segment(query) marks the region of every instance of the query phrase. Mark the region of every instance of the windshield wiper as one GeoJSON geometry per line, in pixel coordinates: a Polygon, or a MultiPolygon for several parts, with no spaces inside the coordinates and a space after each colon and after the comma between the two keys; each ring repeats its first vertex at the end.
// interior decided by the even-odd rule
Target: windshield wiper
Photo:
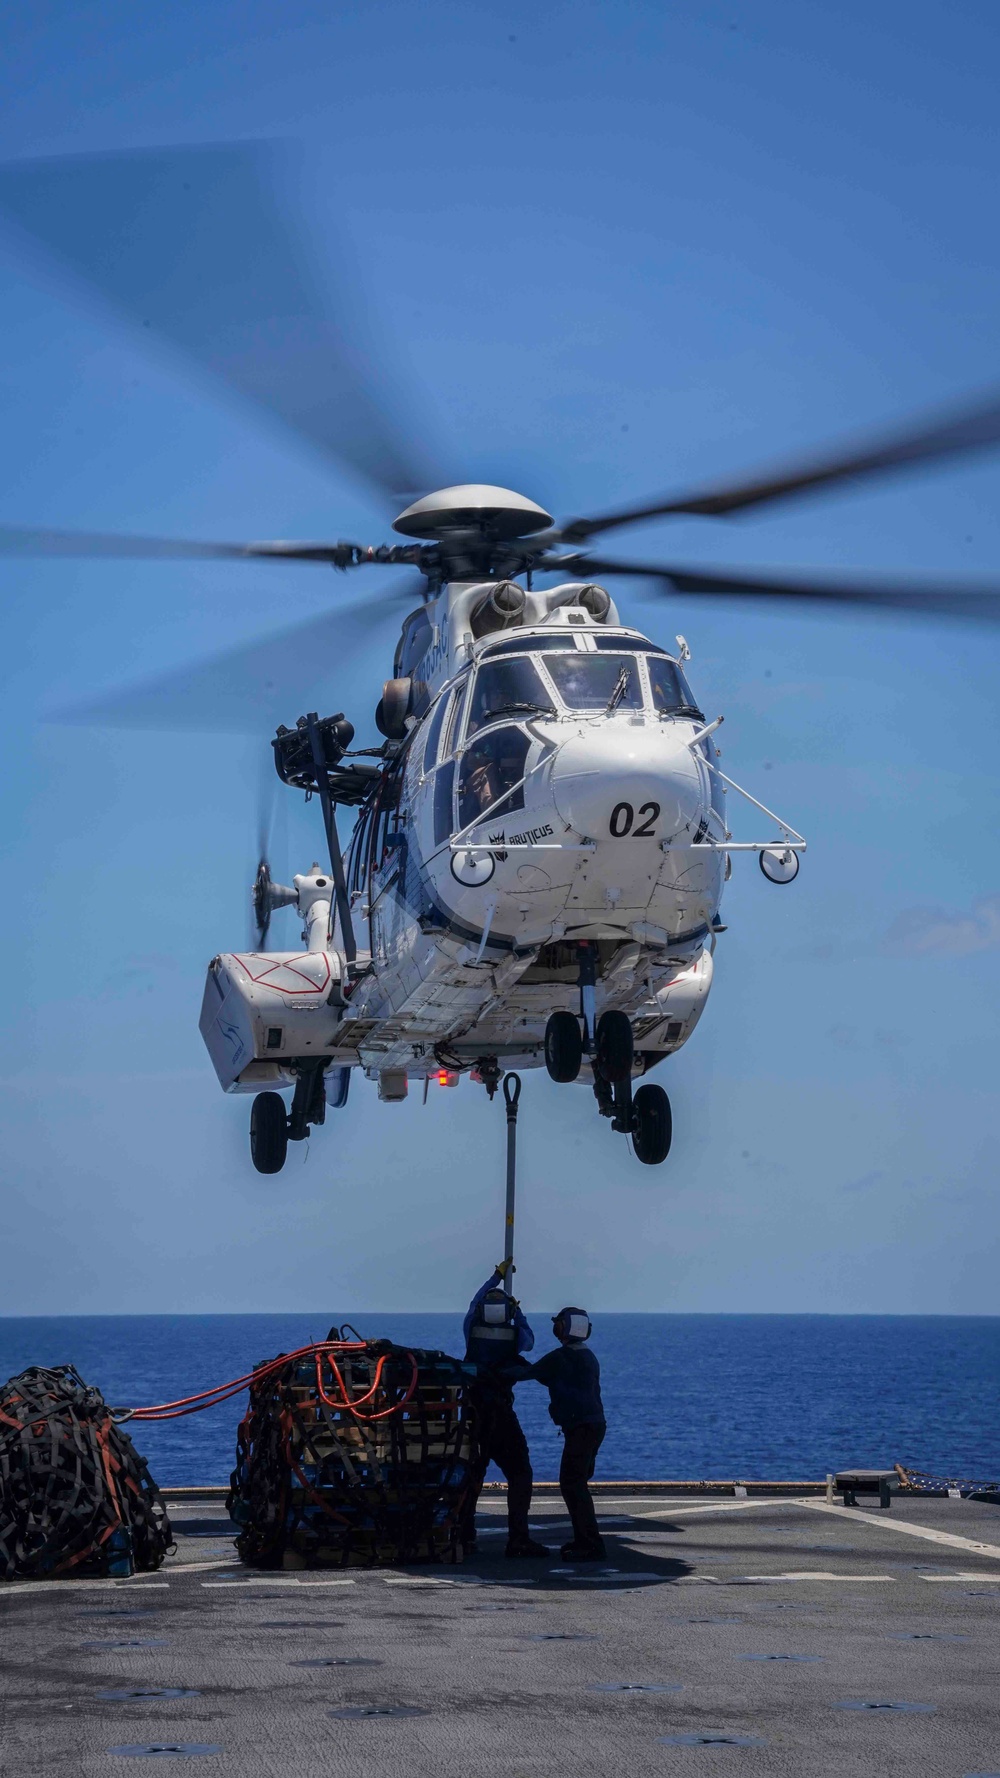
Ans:
{"type": "Polygon", "coordinates": [[[538,713],[548,715],[554,715],[556,711],[552,707],[526,701],[513,701],[492,712],[487,720],[491,721],[498,717],[509,713],[520,712],[538,713]]]}
{"type": "Polygon", "coordinates": [[[611,714],[622,701],[629,687],[631,676],[631,669],[628,665],[623,663],[613,690],[606,706],[605,714],[611,714]]]}

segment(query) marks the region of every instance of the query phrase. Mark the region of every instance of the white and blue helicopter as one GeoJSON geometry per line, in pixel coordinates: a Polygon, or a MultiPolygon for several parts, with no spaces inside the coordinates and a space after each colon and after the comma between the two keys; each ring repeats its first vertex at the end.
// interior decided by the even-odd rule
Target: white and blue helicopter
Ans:
{"type": "MultiPolygon", "coordinates": [[[[256,930],[250,950],[219,953],[209,966],[200,1027],[224,1091],[252,1094],[251,1155],[259,1172],[277,1173],[292,1142],[344,1105],[354,1070],[376,1083],[381,1101],[403,1100],[410,1081],[472,1074],[492,1095],[506,1070],[545,1067],[554,1081],[590,1084],[599,1110],[645,1164],[662,1163],[671,1147],[671,1107],[663,1087],[644,1078],[685,1044],[702,1015],[711,986],[722,895],[736,853],[754,852],[769,882],[794,880],[806,840],[721,770],[717,729],[686,680],[687,642],[665,648],[626,623],[602,581],[630,577],[669,594],[878,607],[994,620],[1000,612],[996,591],[830,580],[597,557],[588,547],[593,536],[672,515],[719,517],[1000,442],[1000,404],[995,399],[876,441],[763,475],[557,525],[540,505],[504,487],[460,483],[414,500],[393,520],[400,544],[218,544],[21,529],[0,530],[0,551],[33,555],[233,559],[411,570],[403,591],[412,603],[375,716],[382,744],[353,751],[354,725],[344,713],[280,724],[272,744],[278,777],[321,803],[329,859],[279,885],[262,855],[252,893],[256,930]],[[286,906],[301,915],[303,949],[268,950],[271,915],[286,906]],[[744,797],[770,831],[734,838],[726,792],[744,797]],[[358,811],[353,836],[341,852],[337,806],[358,811]]],[[[0,169],[0,213],[145,327],[368,482],[384,501],[437,480],[425,452],[389,413],[344,300],[332,300],[290,222],[275,158],[265,148],[242,145],[27,163],[0,169]]],[[[70,712],[79,720],[160,726],[240,727],[274,713],[275,660],[289,649],[303,700],[321,665],[342,664],[345,618],[337,609],[270,640],[70,712]]]]}
{"type": "MultiPolygon", "coordinates": [[[[303,916],[306,952],[222,954],[210,965],[201,1032],[226,1091],[255,1091],[251,1146],[257,1166],[270,1171],[283,1159],[287,1137],[344,1101],[353,1067],[377,1080],[380,1099],[402,1100],[412,1077],[451,1079],[468,1069],[493,1092],[504,1069],[544,1067],[557,1082],[589,1081],[601,1110],[647,1164],[664,1161],[671,1143],[671,1110],[661,1085],[632,1083],[684,1044],[702,1013],[710,988],[722,890],[733,848],[714,734],[684,677],[685,643],[672,654],[624,624],[607,591],[593,581],[568,580],[542,591],[525,590],[510,574],[541,554],[530,537],[553,526],[548,513],[509,489],[460,485],[413,503],[396,521],[397,530],[428,542],[429,597],[407,619],[375,719],[386,738],[378,764],[348,754],[354,727],[341,715],[280,728],[273,744],[280,778],[322,799],[331,861],[279,886],[262,860],[253,892],[262,948],[273,908],[294,905],[303,916]],[[338,801],[361,806],[351,843],[341,859],[334,812],[338,801]],[[294,1087],[291,1115],[278,1093],[294,1087]]],[[[757,852],[771,881],[792,881],[805,841],[781,822],[768,842],[734,842],[757,852]]]]}

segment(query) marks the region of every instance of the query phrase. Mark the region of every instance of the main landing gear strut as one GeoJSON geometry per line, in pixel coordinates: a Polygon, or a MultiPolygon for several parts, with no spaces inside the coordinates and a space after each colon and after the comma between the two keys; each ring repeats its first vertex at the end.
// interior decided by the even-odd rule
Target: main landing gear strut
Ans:
{"type": "Polygon", "coordinates": [[[580,1017],[562,1009],[551,1014],[545,1032],[545,1061],[550,1077],[559,1083],[577,1080],[585,1054],[590,1059],[599,1114],[612,1120],[612,1130],[632,1137],[634,1152],[641,1162],[651,1165],[663,1163],[669,1152],[672,1135],[671,1107],[666,1092],[655,1083],[642,1086],[632,1093],[632,1069],[634,1057],[633,1030],[625,1012],[607,1009],[595,1023],[595,1000],[597,948],[591,941],[579,944],[580,1017]]]}
{"type": "MultiPolygon", "coordinates": [[[[326,1104],[323,1059],[317,1059],[302,1063],[298,1072],[290,1112],[279,1093],[271,1091],[256,1094],[251,1108],[250,1129],[251,1158],[257,1171],[266,1174],[279,1173],[285,1165],[288,1142],[306,1140],[312,1126],[324,1124],[326,1104]]],[[[339,1102],[347,1100],[345,1090],[339,1102]]]]}

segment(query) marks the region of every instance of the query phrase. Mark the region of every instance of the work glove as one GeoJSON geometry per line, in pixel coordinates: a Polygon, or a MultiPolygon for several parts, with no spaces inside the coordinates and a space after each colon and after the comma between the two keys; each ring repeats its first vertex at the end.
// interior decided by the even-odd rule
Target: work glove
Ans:
{"type": "Polygon", "coordinates": [[[505,1279],[509,1270],[512,1274],[516,1269],[513,1260],[504,1259],[496,1265],[495,1270],[501,1279],[505,1279]]]}

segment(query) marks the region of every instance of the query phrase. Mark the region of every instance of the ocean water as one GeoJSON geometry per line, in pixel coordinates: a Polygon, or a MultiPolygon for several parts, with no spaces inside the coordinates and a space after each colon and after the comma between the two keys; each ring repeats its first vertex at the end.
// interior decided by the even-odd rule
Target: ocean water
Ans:
{"type": "MultiPolygon", "coordinates": [[[[845,1465],[888,1466],[897,1461],[938,1474],[996,1481],[1000,1476],[1000,1317],[883,1317],[606,1314],[595,1317],[592,1345],[600,1361],[609,1429],[597,1470],[606,1479],[703,1478],[815,1479],[845,1465]]],[[[321,1314],[0,1318],[0,1380],[33,1364],[71,1363],[117,1407],[172,1401],[250,1371],[254,1363],[326,1335],[329,1325],[321,1314]]],[[[219,1484],[228,1481],[245,1393],[226,1405],[170,1422],[129,1428],[161,1485],[219,1484]]],[[[363,1335],[462,1354],[460,1315],[359,1313],[349,1317],[363,1335]]],[[[520,1385],[516,1398],[539,1480],[556,1477],[561,1446],[546,1411],[548,1394],[534,1383],[520,1385]]],[[[537,1356],[552,1345],[548,1315],[533,1315],[537,1356]]]]}

